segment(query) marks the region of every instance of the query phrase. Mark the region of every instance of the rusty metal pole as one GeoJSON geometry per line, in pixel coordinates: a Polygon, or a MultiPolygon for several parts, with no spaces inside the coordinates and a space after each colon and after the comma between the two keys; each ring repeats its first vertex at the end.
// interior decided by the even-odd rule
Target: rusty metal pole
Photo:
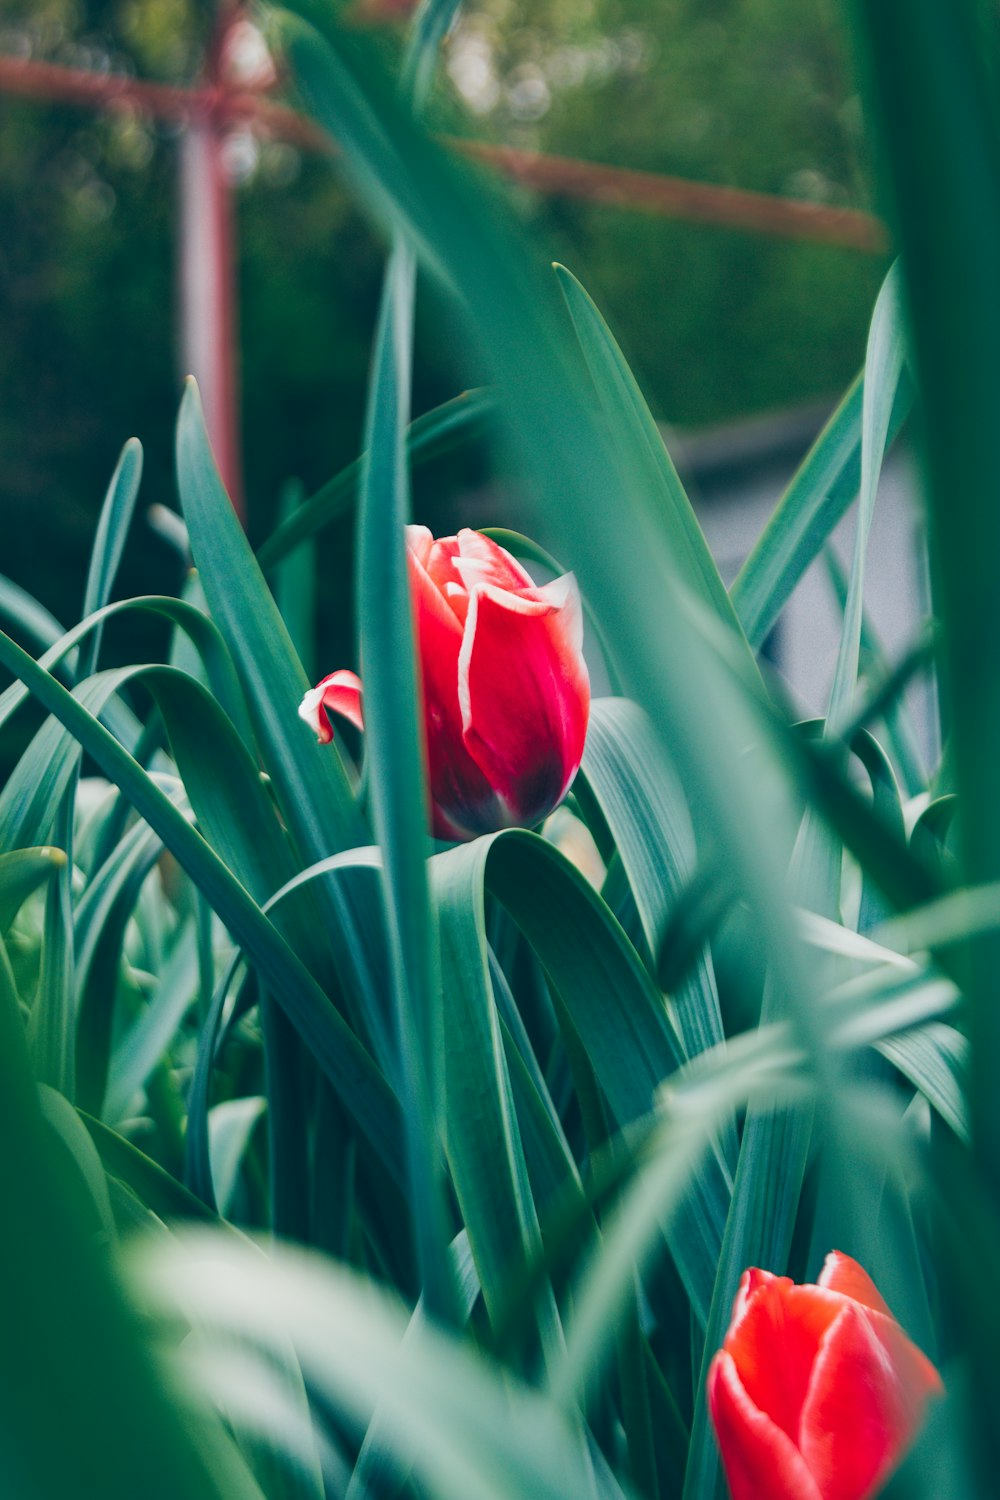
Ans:
{"type": "Polygon", "coordinates": [[[236,281],[233,197],[224,159],[225,118],[225,82],[222,72],[225,37],[237,14],[237,6],[221,5],[206,68],[208,89],[203,107],[193,112],[182,135],[179,170],[180,221],[178,287],[181,356],[185,373],[192,373],[199,383],[208,433],[225,487],[242,522],[246,520],[242,470],[236,281]]]}

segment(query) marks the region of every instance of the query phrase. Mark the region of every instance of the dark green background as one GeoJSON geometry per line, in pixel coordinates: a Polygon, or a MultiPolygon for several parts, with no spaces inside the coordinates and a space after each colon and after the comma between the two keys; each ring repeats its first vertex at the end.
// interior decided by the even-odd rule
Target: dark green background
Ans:
{"type": "MultiPolygon", "coordinates": [[[[96,509],[122,441],[136,433],[146,448],[145,502],[173,504],[172,433],[180,379],[175,337],[176,135],[155,122],[3,98],[0,102],[0,452],[4,544],[0,567],[67,621],[75,617],[96,509]]],[[[478,46],[491,59],[493,97],[471,109],[447,76],[432,104],[437,123],[452,131],[614,164],[866,208],[868,169],[859,152],[862,130],[835,0],[487,0],[471,7],[453,54],[478,46]]],[[[860,362],[866,325],[885,261],[861,253],[692,225],[620,210],[538,198],[514,189],[510,203],[533,232],[539,256],[564,260],[592,290],[640,373],[658,417],[678,426],[695,426],[839,392],[860,362]]],[[[357,454],[382,253],[327,163],[273,144],[264,146],[237,195],[242,400],[250,532],[257,541],[270,529],[281,483],[294,474],[312,489],[357,454]]],[[[196,78],[210,15],[187,0],[0,0],[0,48],[82,66],[108,66],[176,82],[196,78]]],[[[477,378],[456,356],[441,305],[423,298],[414,403],[422,411],[477,378]]],[[[173,589],[180,575],[176,555],[140,521],[120,580],[120,592],[173,589]]],[[[328,594],[326,635],[340,634],[350,582],[338,565],[347,537],[334,527],[320,549],[321,591],[328,594]]],[[[483,452],[444,467],[418,495],[418,506],[433,520],[460,484],[480,484],[489,474],[483,452]]],[[[378,42],[389,55],[398,48],[399,29],[383,28],[378,42]]]]}

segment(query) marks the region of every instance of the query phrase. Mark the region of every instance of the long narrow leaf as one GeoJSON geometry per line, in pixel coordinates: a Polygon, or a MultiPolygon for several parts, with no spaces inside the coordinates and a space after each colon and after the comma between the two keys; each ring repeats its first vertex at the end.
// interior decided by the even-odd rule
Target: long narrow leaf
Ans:
{"type": "Polygon", "coordinates": [[[110,778],[114,779],[201,889],[288,1011],[323,1069],[341,1093],[346,1106],[373,1144],[391,1173],[400,1171],[400,1142],[398,1107],[382,1076],[299,959],[215,853],[104,727],[9,638],[0,633],[0,661],[33,691],[47,709],[64,723],[110,778]]]}

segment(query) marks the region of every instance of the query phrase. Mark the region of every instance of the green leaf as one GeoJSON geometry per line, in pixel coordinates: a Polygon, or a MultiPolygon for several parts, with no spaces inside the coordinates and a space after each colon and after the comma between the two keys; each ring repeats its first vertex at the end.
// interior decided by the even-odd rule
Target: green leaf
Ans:
{"type": "Polygon", "coordinates": [[[176,941],[168,962],[158,977],[156,992],[138,1018],[115,1042],[110,1065],[104,1111],[106,1118],[113,1123],[121,1119],[161,1060],[167,1056],[184,1018],[198,997],[199,977],[196,950],[196,923],[189,919],[176,941]]]}
{"type": "MultiPolygon", "coordinates": [[[[54,842],[64,848],[68,859],[46,892],[46,910],[40,978],[32,1016],[31,1039],[33,1059],[38,1076],[72,1099],[76,1094],[74,1031],[78,1018],[74,1001],[76,958],[72,903],[74,805],[80,765],[79,757],[72,757],[68,780],[51,810],[54,842]]],[[[77,668],[81,676],[89,676],[98,659],[104,620],[91,618],[106,605],[120,564],[139,489],[142,466],[142,448],[135,439],[126,445],[114,472],[98,520],[85,590],[83,614],[92,624],[80,648],[77,668]]]]}
{"type": "MultiPolygon", "coordinates": [[[[273,568],[275,598],[296,652],[309,679],[315,676],[316,577],[317,557],[314,542],[309,538],[286,555],[273,568]]],[[[283,488],[279,501],[280,529],[287,522],[294,522],[305,502],[301,485],[292,481],[283,488]]]]}
{"type": "Polygon", "coordinates": [[[184,1417],[169,1397],[116,1283],[106,1248],[95,1243],[92,1229],[66,1176],[67,1164],[52,1136],[44,1129],[35,1086],[30,1076],[17,1000],[6,984],[6,955],[0,957],[0,1136],[17,1147],[0,1153],[0,1199],[5,1205],[5,1231],[0,1240],[0,1312],[4,1325],[5,1357],[0,1363],[0,1392],[4,1413],[5,1476],[12,1492],[48,1500],[70,1495],[86,1500],[133,1500],[138,1493],[152,1500],[217,1500],[222,1495],[191,1440],[184,1417]],[[52,1412],[59,1411],[58,1441],[53,1441],[52,1412]]]}
{"type": "MultiPolygon", "coordinates": [[[[70,783],[80,758],[80,748],[58,723],[47,720],[32,740],[0,792],[0,846],[15,849],[41,844],[53,832],[60,801],[70,783]]],[[[127,669],[96,673],[73,689],[74,699],[98,717],[107,703],[129,675],[127,669]]]]}
{"type": "MultiPolygon", "coordinates": [[[[455,1312],[441,1158],[441,1063],[444,1035],[436,916],[429,897],[426,863],[429,852],[430,811],[425,764],[425,730],[404,527],[410,516],[406,429],[410,416],[416,262],[407,244],[396,238],[386,270],[369,393],[358,534],[358,602],[360,653],[365,666],[366,766],[374,826],[380,849],[398,1051],[398,1084],[405,1117],[408,1175],[423,1298],[430,1315],[443,1318],[455,1312]]],[[[419,112],[432,82],[438,48],[456,12],[458,0],[430,0],[418,11],[403,66],[403,94],[419,112]]]]}
{"type": "Polygon", "coordinates": [[[43,846],[36,848],[21,849],[0,855],[0,937],[5,936],[24,901],[66,863],[65,852],[57,848],[43,846]]]}
{"type": "Polygon", "coordinates": [[[869,534],[874,511],[878,481],[889,438],[893,405],[904,366],[905,338],[900,301],[900,270],[895,262],[884,282],[873,313],[866,355],[862,416],[861,479],[853,560],[850,574],[841,636],[827,716],[827,733],[835,734],[851,710],[857,681],[862,626],[865,568],[869,534]]]}
{"type": "Polygon", "coordinates": [[[245,1096],[216,1104],[209,1113],[209,1131],[215,1189],[221,1213],[225,1216],[229,1213],[243,1157],[248,1148],[255,1128],[268,1107],[268,1100],[262,1096],[245,1096]]]}
{"type": "Polygon", "coordinates": [[[123,1182],[150,1211],[165,1222],[189,1220],[215,1224],[234,1236],[239,1232],[221,1220],[195,1195],[124,1137],[103,1123],[79,1110],[79,1116],[91,1136],[108,1173],[123,1182]]]}
{"type": "Polygon", "coordinates": [[[800,1056],[792,1049],[775,1047],[773,1037],[757,1034],[730,1045],[725,1062],[706,1068],[704,1060],[689,1066],[664,1089],[651,1136],[634,1156],[635,1171],[622,1200],[605,1225],[603,1243],[589,1255],[568,1330],[565,1354],[549,1386],[558,1401],[569,1404],[594,1376],[601,1361],[610,1350],[619,1312],[630,1292],[637,1267],[642,1268],[655,1246],[660,1222],[680,1213],[698,1167],[725,1117],[750,1099],[778,1100],[801,1093],[800,1056]]]}
{"type": "Polygon", "coordinates": [[[418,114],[423,110],[432,83],[440,49],[460,8],[461,0],[427,0],[417,8],[410,31],[401,74],[401,92],[418,114]]]}
{"type": "Polygon", "coordinates": [[[48,1085],[39,1084],[39,1104],[43,1118],[56,1134],[73,1161],[80,1178],[88,1193],[94,1214],[109,1243],[113,1244],[115,1239],[115,1227],[108,1187],[108,1180],[99,1155],[77,1112],[68,1100],[48,1085]]]}
{"type": "MultiPolygon", "coordinates": [[[[227,1032],[255,1001],[255,990],[237,994],[231,1005],[229,996],[241,967],[238,953],[219,982],[201,1029],[197,1060],[189,1094],[186,1177],[193,1189],[209,1206],[215,1203],[208,1137],[211,1073],[226,1038],[227,1032]]],[[[338,909],[355,914],[354,939],[359,945],[385,947],[385,930],[381,907],[377,850],[365,848],[330,857],[295,876],[265,903],[265,912],[274,912],[291,897],[293,906],[320,880],[329,885],[338,909]]],[[[407,1251],[406,1238],[398,1230],[409,1210],[399,1187],[405,1182],[402,1164],[388,1172],[362,1142],[350,1139],[350,1150],[358,1152],[357,1209],[378,1256],[403,1288],[416,1297],[419,1291],[407,1251]]],[[[380,1060],[391,1079],[396,1062],[395,1049],[377,1035],[381,1045],[380,1060]]],[[[323,1193],[325,1208],[329,1206],[329,1188],[316,1184],[316,1190],[323,1193]]],[[[350,1123],[338,1119],[338,1128],[346,1133],[350,1123]]]]}
{"type": "MultiPolygon", "coordinates": [[[[495,1327],[509,1309],[513,1289],[525,1285],[532,1263],[541,1253],[541,1234],[522,1147],[500,1024],[494,1001],[485,929],[485,892],[481,879],[470,878],[470,857],[462,847],[435,856],[431,863],[432,889],[440,927],[442,969],[446,1145],[451,1174],[486,1306],[495,1327]]],[[[543,1340],[549,1353],[561,1339],[550,1291],[543,1307],[543,1340]]],[[[535,1116],[536,1127],[546,1135],[545,1123],[535,1116]]]]}
{"type": "MultiPolygon", "coordinates": [[[[993,622],[1000,553],[1000,516],[990,500],[1000,484],[1000,459],[995,440],[995,414],[1000,402],[1000,320],[993,269],[1000,251],[1000,130],[996,102],[997,41],[992,24],[977,0],[959,0],[943,9],[925,0],[909,5],[858,0],[854,4],[872,113],[880,126],[887,182],[904,266],[915,368],[921,393],[935,602],[942,622],[963,873],[966,881],[982,885],[1000,878],[1000,786],[995,772],[1000,748],[1000,636],[993,622]]],[[[971,1059],[970,1096],[974,1151],[994,1199],[1000,1186],[1000,1117],[995,1107],[995,1082],[1000,1061],[1000,1014],[995,1003],[1000,937],[992,933],[969,941],[965,957],[971,1059]]],[[[987,1349],[980,1325],[969,1329],[974,1384],[984,1392],[976,1417],[985,1473],[992,1474],[1000,1460],[1000,1408],[985,1376],[987,1349]]]]}
{"type": "Polygon", "coordinates": [[[249,708],[260,751],[284,816],[308,864],[335,850],[364,842],[362,824],[336,747],[321,747],[298,717],[298,708],[308,683],[287,631],[220,480],[208,443],[197,389],[192,380],[186,389],[178,420],[177,439],[178,480],[184,517],[188,526],[192,550],[211,613],[230,650],[249,708]]]}
{"type": "MultiPolygon", "coordinates": [[[[871,784],[873,811],[901,842],[905,840],[905,822],[900,790],[889,758],[882,746],[868,730],[857,731],[851,741],[852,752],[865,768],[871,784]]],[[[874,887],[874,883],[866,872],[863,877],[863,886],[857,926],[860,932],[868,932],[884,914],[885,904],[874,887]]]]}
{"type": "Polygon", "coordinates": [[[407,1123],[405,1134],[411,1199],[424,1297],[433,1316],[446,1316],[452,1304],[441,1172],[439,1099],[443,1045],[438,939],[427,886],[426,861],[430,851],[430,809],[426,778],[423,717],[404,527],[410,514],[404,436],[410,401],[415,263],[409,251],[397,243],[390,258],[384,284],[369,400],[366,460],[363,473],[358,562],[359,644],[365,672],[364,703],[367,766],[373,820],[382,858],[383,885],[389,944],[400,1097],[407,1123]]]}
{"type": "MultiPolygon", "coordinates": [[[[0,617],[29,645],[40,652],[45,651],[63,636],[65,629],[57,619],[25,590],[7,577],[0,575],[0,617]]],[[[67,681],[71,682],[75,676],[76,658],[74,654],[61,666],[60,675],[67,681]]]]}
{"type": "MultiPolygon", "coordinates": [[[[52,840],[66,851],[66,862],[46,892],[45,920],[39,982],[32,1013],[30,1037],[33,1062],[39,1078],[70,1098],[76,1097],[74,1030],[76,1019],[74,1000],[76,959],[72,903],[74,808],[80,761],[74,756],[65,785],[51,809],[52,840]]],[[[134,440],[124,448],[102,505],[91,555],[83,606],[84,617],[91,615],[107,603],[123,551],[138,492],[142,466],[142,447],[134,440]]],[[[82,677],[90,675],[98,659],[102,629],[100,622],[89,632],[80,650],[77,668],[82,677]]]]}
{"type": "MultiPolygon", "coordinates": [[[[860,480],[863,377],[859,375],[807,455],[738,575],[730,591],[733,605],[752,646],[759,650],[796,585],[858,493],[860,480]]],[[[912,383],[903,377],[892,410],[886,445],[894,441],[914,402],[912,383]]]]}
{"type": "MultiPolygon", "coordinates": [[[[898,292],[898,269],[894,266],[886,277],[875,306],[867,346],[862,410],[861,483],[853,558],[828,709],[821,733],[824,740],[836,739],[852,710],[857,681],[863,611],[863,593],[868,541],[880,471],[890,424],[891,408],[903,367],[904,347],[898,292]]],[[[843,849],[828,821],[822,820],[816,808],[806,808],[797,842],[793,868],[799,902],[817,912],[836,917],[840,908],[843,849]]]]}
{"type": "MultiPolygon", "coordinates": [[[[926,621],[909,646],[896,663],[892,664],[867,612],[863,610],[861,624],[861,657],[866,685],[866,694],[842,728],[842,738],[849,743],[856,728],[870,726],[877,718],[884,721],[886,744],[908,795],[912,796],[926,788],[927,779],[917,735],[902,696],[915,676],[925,671],[933,660],[935,632],[931,620],[926,621]]],[[[824,548],[824,561],[841,610],[846,606],[847,580],[837,555],[831,545],[824,548]]]]}
{"type": "Polygon", "coordinates": [[[884,1040],[878,1044],[878,1049],[926,1099],[961,1140],[968,1141],[968,1111],[966,1103],[969,1055],[966,1039],[952,1027],[942,1024],[933,1024],[924,1028],[884,1040]]]}
{"type": "MultiPolygon", "coordinates": [[[[93,615],[107,604],[122,558],[138,495],[142,472],[143,456],[141,444],[134,438],[125,444],[110,483],[99,517],[92,548],[82,611],[84,620],[93,615]]],[[[99,623],[88,636],[80,655],[79,674],[87,677],[95,668],[99,653],[102,627],[99,623]]]]}
{"type": "MultiPolygon", "coordinates": [[[[162,843],[146,825],[138,822],[125,836],[113,860],[107,861],[90,881],[74,915],[77,956],[77,992],[75,999],[77,1071],[77,1102],[90,1113],[101,1114],[110,1061],[116,997],[123,955],[124,934],[142,885],[162,853],[162,843]]],[[[168,794],[179,805],[186,801],[182,788],[178,787],[168,794]]]]}
{"type": "MultiPolygon", "coordinates": [[[[6,636],[0,633],[0,661],[32,690],[46,708],[63,722],[109,777],[117,783],[205,895],[287,1011],[313,1055],[339,1091],[345,1105],[392,1174],[400,1172],[400,1123],[396,1101],[367,1053],[347,1027],[301,961],[218,856],[103,726],[70,694],[6,636]]],[[[221,716],[221,709],[191,680],[190,691],[203,694],[200,701],[205,714],[221,716]]],[[[194,718],[187,724],[190,734],[197,739],[197,724],[194,718]]],[[[160,667],[159,674],[169,674],[172,669],[160,667]]],[[[156,680],[148,668],[150,684],[156,680]]]]}
{"type": "MultiPolygon", "coordinates": [[[[567,860],[542,838],[520,830],[508,830],[455,849],[447,856],[455,868],[453,891],[459,888],[457,871],[461,869],[470,902],[484,885],[506,908],[537,955],[587,1055],[617,1126],[623,1127],[647,1115],[658,1088],[679,1066],[684,1055],[661,1000],[634,950],[598,896],[567,860]]],[[[713,1154],[697,1181],[670,1242],[696,1315],[706,1317],[730,1188],[726,1168],[713,1154]]]]}
{"type": "Polygon", "coordinates": [[[137,1268],[144,1297],[155,1300],[163,1314],[174,1318],[179,1307],[209,1326],[244,1341],[243,1360],[252,1367],[262,1346],[267,1355],[291,1341],[308,1385],[323,1406],[354,1430],[364,1429],[377,1407],[380,1441],[391,1444],[396,1463],[405,1471],[412,1462],[417,1478],[440,1500],[467,1500],[471,1494],[490,1500],[565,1500],[565,1495],[592,1493],[576,1430],[539,1394],[486,1364],[468,1347],[427,1321],[412,1325],[407,1337],[405,1310],[372,1282],[334,1265],[282,1247],[266,1260],[250,1249],[221,1243],[216,1236],[186,1237],[181,1245],[148,1245],[137,1268]]]}
{"type": "MultiPolygon", "coordinates": [[[[60,664],[74,654],[79,643],[111,617],[136,611],[165,617],[188,637],[203,666],[206,680],[235,723],[239,723],[240,696],[232,665],[219,633],[202,611],[185,602],[168,597],[150,596],[109,604],[62,634],[38,660],[41,666],[57,674],[60,664]]],[[[120,742],[131,750],[136,747],[143,733],[143,726],[123,704],[104,706],[100,712],[120,742]]],[[[0,695],[0,725],[31,696],[22,683],[15,682],[0,695]]],[[[37,769],[23,757],[15,774],[30,774],[37,769]]],[[[51,751],[47,750],[44,754],[32,756],[32,760],[47,761],[51,751]]]]}
{"type": "Polygon", "coordinates": [[[622,448],[645,481],[648,502],[656,508],[680,577],[740,637],[743,632],[694,512],[655,421],[615,339],[595,304],[577,279],[563,265],[554,267],[591,375],[604,417],[615,441],[622,448]]]}
{"type": "MultiPolygon", "coordinates": [[[[690,816],[674,773],[645,715],[636,705],[620,699],[595,700],[592,707],[581,777],[598,803],[621,859],[635,899],[650,954],[658,953],[671,910],[692,872],[695,849],[690,816]]],[[[723,1026],[710,956],[704,949],[695,961],[692,975],[673,998],[676,1023],[689,1058],[723,1040],[723,1026]]],[[[730,1141],[735,1161],[735,1136],[730,1141]]]]}

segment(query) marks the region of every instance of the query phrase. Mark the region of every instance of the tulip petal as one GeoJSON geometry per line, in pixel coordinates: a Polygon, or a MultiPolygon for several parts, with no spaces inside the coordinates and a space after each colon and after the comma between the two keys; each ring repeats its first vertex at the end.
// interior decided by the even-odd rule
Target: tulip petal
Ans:
{"type": "Polygon", "coordinates": [[[458,665],[458,693],[465,746],[506,808],[508,823],[532,826],[558,806],[578,768],[583,751],[589,708],[589,677],[579,648],[581,628],[579,596],[571,574],[531,592],[533,598],[480,584],[473,591],[458,665]]]}
{"type": "Polygon", "coordinates": [[[459,543],[457,537],[447,537],[433,542],[425,563],[427,575],[451,609],[460,624],[464,625],[468,610],[468,591],[455,565],[459,549],[459,543]]]}
{"type": "Polygon", "coordinates": [[[796,1286],[786,1277],[773,1277],[759,1282],[747,1298],[738,1321],[731,1327],[723,1346],[735,1359],[748,1398],[796,1444],[799,1436],[802,1407],[808,1393],[813,1369],[824,1335],[844,1305],[842,1298],[813,1286],[796,1286]]]}
{"type": "Polygon", "coordinates": [[[803,1410],[798,1445],[824,1500],[867,1500],[876,1493],[909,1446],[921,1422],[928,1395],[940,1389],[940,1377],[889,1315],[873,1314],[854,1302],[846,1302],[823,1338],[803,1410]]]}
{"type": "Polygon", "coordinates": [[[298,710],[299,716],[312,727],[321,743],[329,743],[333,738],[333,729],[329,716],[330,711],[346,718],[360,730],[364,728],[361,704],[361,682],[355,673],[343,668],[328,676],[305,694],[298,710]]]}
{"type": "MultiPolygon", "coordinates": [[[[807,1500],[824,1500],[794,1442],[753,1401],[742,1384],[735,1360],[729,1352],[722,1350],[713,1358],[708,1377],[708,1401],[728,1482],[733,1500],[807,1500]]],[[[772,1350],[772,1358],[781,1359],[781,1352],[772,1350]]]]}
{"type": "Polygon", "coordinates": [[[738,1337],[739,1327],[751,1304],[759,1288],[769,1286],[779,1280],[789,1287],[793,1284],[789,1277],[779,1278],[770,1272],[754,1267],[746,1270],[742,1273],[738,1290],[734,1300],[728,1336],[726,1342],[728,1346],[730,1339],[738,1337]]]}
{"type": "MultiPolygon", "coordinates": [[[[406,527],[406,548],[421,674],[424,724],[434,834],[443,839],[467,839],[508,826],[537,823],[559,803],[579,765],[589,709],[589,682],[582,656],[582,614],[574,580],[570,576],[539,588],[513,556],[484,535],[466,528],[456,536],[436,539],[425,526],[406,527]]],[[[299,712],[325,743],[334,735],[328,712],[340,712],[362,727],[360,682],[353,673],[333,673],[305,696],[299,712]]]]}
{"type": "MultiPolygon", "coordinates": [[[[458,689],[459,658],[464,634],[456,613],[421,560],[418,548],[408,549],[409,575],[416,622],[424,702],[424,717],[430,787],[433,807],[433,830],[436,837],[449,840],[464,839],[501,827],[508,821],[490,783],[466,748],[458,689]]],[[[428,562],[432,562],[435,544],[424,552],[428,562]]]]}
{"type": "MultiPolygon", "coordinates": [[[[422,557],[420,548],[408,546],[407,555],[409,580],[415,617],[418,629],[421,658],[423,664],[425,631],[434,632],[428,638],[428,647],[433,650],[435,661],[439,655],[450,672],[452,661],[456,666],[462,639],[462,624],[442,591],[444,582],[439,558],[436,568],[440,582],[428,572],[428,564],[432,564],[435,550],[442,543],[434,543],[422,557]]],[[[407,531],[424,529],[407,527],[407,531]]]]}
{"type": "Polygon", "coordinates": [[[412,553],[419,562],[426,568],[428,560],[434,540],[431,531],[425,526],[413,524],[408,524],[405,528],[405,540],[408,553],[412,553]]]}
{"type": "Polygon", "coordinates": [[[523,566],[508,552],[490,538],[474,530],[463,528],[456,537],[458,555],[454,559],[455,570],[469,591],[477,584],[488,585],[509,591],[534,590],[534,581],[523,566]]]}
{"type": "Polygon", "coordinates": [[[854,1301],[877,1312],[890,1316],[888,1307],[866,1271],[852,1258],[839,1251],[831,1251],[826,1258],[818,1282],[819,1286],[849,1297],[854,1301]]]}

